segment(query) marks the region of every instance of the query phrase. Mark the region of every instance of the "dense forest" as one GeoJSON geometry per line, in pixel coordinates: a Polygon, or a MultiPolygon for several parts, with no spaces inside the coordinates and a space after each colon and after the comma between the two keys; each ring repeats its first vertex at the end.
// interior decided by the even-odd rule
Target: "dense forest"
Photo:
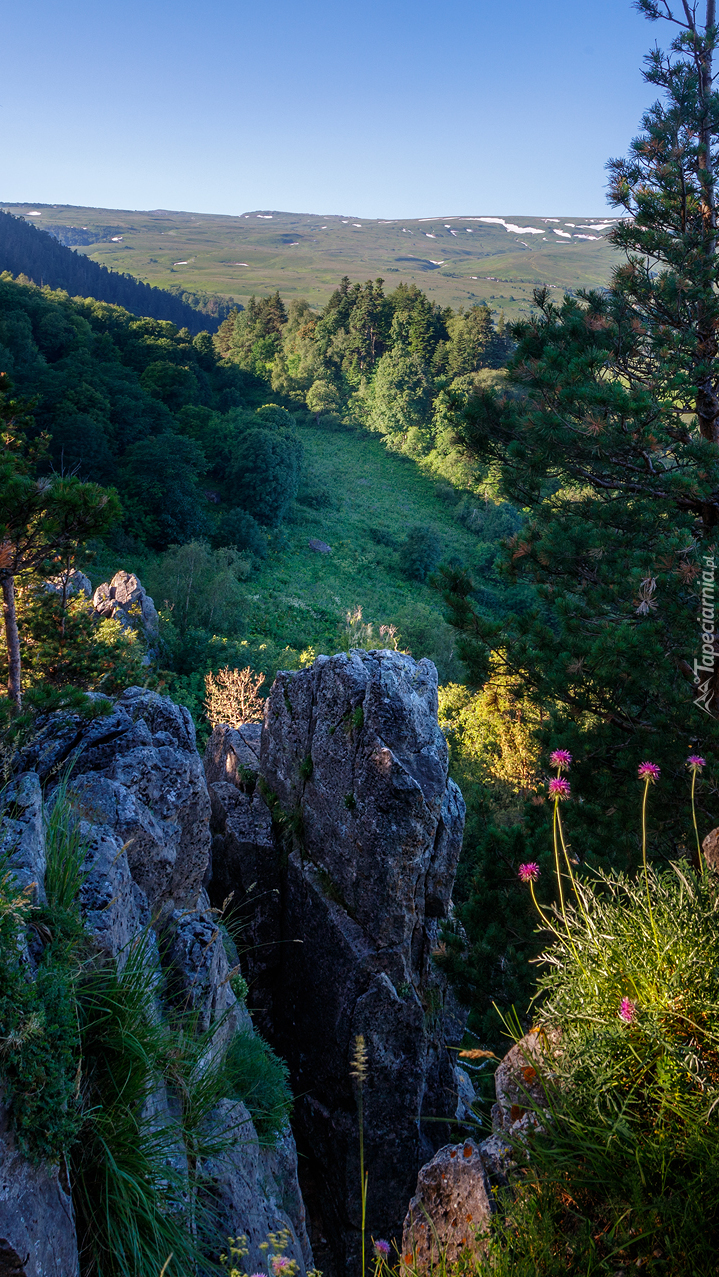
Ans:
{"type": "Polygon", "coordinates": [[[22,275],[39,285],[63,290],[74,296],[90,297],[125,308],[135,315],[150,317],[188,327],[193,334],[208,329],[212,332],[232,307],[227,299],[196,292],[187,293],[179,286],[166,290],[154,287],[128,275],[112,271],[66,246],[50,233],[30,224],[22,218],[0,210],[0,269],[16,276],[22,275]]]}

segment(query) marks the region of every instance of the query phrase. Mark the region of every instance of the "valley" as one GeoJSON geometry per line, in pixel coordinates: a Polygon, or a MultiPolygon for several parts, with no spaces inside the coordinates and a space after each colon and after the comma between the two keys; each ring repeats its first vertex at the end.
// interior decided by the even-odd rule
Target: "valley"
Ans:
{"type": "Polygon", "coordinates": [[[616,219],[569,215],[560,218],[517,215],[456,215],[417,219],[367,219],[343,215],[318,215],[267,210],[232,216],[162,210],[136,211],[55,205],[2,203],[2,208],[62,237],[62,241],[112,270],[126,272],[154,285],[225,294],[244,305],[251,295],[264,295],[278,290],[286,301],[304,296],[316,310],[323,307],[344,274],[354,282],[382,276],[389,290],[401,283],[416,284],[436,302],[457,309],[483,303],[513,319],[528,308],[534,288],[544,285],[561,292],[607,285],[617,257],[606,236],[616,219]]]}

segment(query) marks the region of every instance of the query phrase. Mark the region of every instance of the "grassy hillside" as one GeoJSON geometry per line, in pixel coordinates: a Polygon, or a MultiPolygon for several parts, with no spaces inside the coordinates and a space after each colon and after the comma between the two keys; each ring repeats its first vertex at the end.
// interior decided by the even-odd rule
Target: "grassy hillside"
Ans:
{"type": "MultiPolygon", "coordinates": [[[[396,625],[398,645],[418,658],[427,655],[437,662],[441,681],[463,678],[463,670],[454,652],[454,633],[443,619],[441,598],[428,584],[408,579],[401,570],[398,551],[409,527],[416,525],[433,529],[440,538],[444,559],[456,559],[479,570],[487,545],[463,524],[467,512],[449,485],[435,482],[411,461],[387,451],[380,439],[359,430],[330,433],[300,420],[297,427],[305,452],[304,481],[289,522],[271,534],[268,554],[238,586],[236,624],[220,626],[223,636],[201,653],[192,645],[207,641],[194,631],[185,636],[186,655],[174,653],[171,691],[200,717],[205,667],[248,662],[271,679],[277,668],[296,668],[319,652],[333,652],[351,645],[384,646],[391,641],[379,636],[380,625],[396,625]],[[373,625],[373,635],[347,631],[347,613],[362,608],[362,624],[373,625]],[[330,554],[311,550],[310,539],[330,545],[330,554]]],[[[102,551],[89,573],[95,586],[121,568],[136,571],[164,611],[168,642],[173,621],[162,594],[170,573],[170,558],[127,547],[102,551]]]]}
{"type": "Polygon", "coordinates": [[[254,212],[235,217],[160,210],[137,212],[54,205],[7,204],[2,207],[56,233],[98,262],[163,287],[181,283],[183,287],[228,295],[243,304],[251,294],[261,295],[279,289],[285,299],[304,296],[317,308],[324,305],[343,274],[360,281],[382,275],[391,289],[402,281],[416,283],[436,301],[456,308],[484,301],[511,317],[527,304],[538,283],[562,289],[606,285],[615,255],[605,236],[611,220],[571,216],[555,219],[506,215],[492,223],[475,215],[387,221],[335,215],[320,216],[272,211],[254,212]]]}

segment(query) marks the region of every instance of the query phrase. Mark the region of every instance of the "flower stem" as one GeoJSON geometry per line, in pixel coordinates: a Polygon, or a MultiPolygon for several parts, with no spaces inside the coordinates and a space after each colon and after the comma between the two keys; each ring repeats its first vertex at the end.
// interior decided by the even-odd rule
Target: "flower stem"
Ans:
{"type": "Polygon", "coordinates": [[[566,913],[562,886],[559,859],[559,850],[557,834],[558,826],[561,830],[561,820],[559,814],[559,800],[555,797],[554,808],[553,829],[555,861],[561,911],[566,933],[566,938],[575,958],[583,973],[587,975],[586,969],[582,963],[572,937],[566,913]]]}
{"type": "Polygon", "coordinates": [[[702,853],[697,824],[695,802],[695,785],[697,772],[695,767],[692,771],[691,798],[692,812],[693,822],[696,840],[700,871],[703,877],[705,877],[706,871],[705,859],[702,853]]]}
{"type": "Polygon", "coordinates": [[[642,806],[642,856],[649,915],[658,959],[661,960],[660,948],[654,918],[652,906],[648,875],[647,852],[646,823],[646,808],[650,777],[646,775],[642,806]]]}
{"type": "Polygon", "coordinates": [[[557,820],[561,844],[568,870],[570,880],[577,900],[587,925],[588,930],[592,930],[589,918],[587,913],[573,873],[563,832],[563,828],[561,820],[561,814],[557,808],[557,820]]]}
{"type": "Polygon", "coordinates": [[[565,926],[568,927],[565,910],[559,860],[559,855],[557,831],[559,819],[558,803],[558,799],[555,798],[554,804],[553,827],[554,852],[555,858],[555,865],[559,894],[560,907],[565,926]]]}

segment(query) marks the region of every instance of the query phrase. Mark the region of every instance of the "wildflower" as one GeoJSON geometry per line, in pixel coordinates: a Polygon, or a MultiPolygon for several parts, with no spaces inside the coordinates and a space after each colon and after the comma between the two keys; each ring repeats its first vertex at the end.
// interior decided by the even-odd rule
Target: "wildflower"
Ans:
{"type": "Polygon", "coordinates": [[[632,1023],[636,1013],[636,1005],[629,999],[624,997],[621,1002],[619,1013],[620,1017],[627,1023],[632,1023]]]}
{"type": "Polygon", "coordinates": [[[274,1277],[291,1277],[296,1270],[296,1264],[289,1257],[282,1255],[274,1255],[271,1260],[271,1267],[274,1277]]]}
{"type": "Polygon", "coordinates": [[[569,768],[572,761],[572,757],[570,751],[560,749],[552,752],[550,756],[550,764],[561,771],[569,768]]]}
{"type": "Polygon", "coordinates": [[[555,777],[550,780],[549,785],[549,795],[556,800],[568,799],[571,793],[570,784],[565,778],[559,777],[555,777]]]}
{"type": "Polygon", "coordinates": [[[660,777],[660,768],[657,764],[647,761],[638,765],[638,775],[639,779],[643,779],[653,783],[660,777]]]}
{"type": "Polygon", "coordinates": [[[520,880],[523,883],[536,881],[540,873],[539,865],[533,861],[519,865],[518,875],[520,880]]]}
{"type": "Polygon", "coordinates": [[[696,755],[690,755],[687,760],[686,764],[692,772],[695,772],[702,769],[706,764],[706,760],[700,756],[696,755]]]}
{"type": "Polygon", "coordinates": [[[390,1253],[390,1244],[385,1240],[379,1239],[374,1242],[374,1247],[379,1258],[386,1260],[390,1253]]]}

